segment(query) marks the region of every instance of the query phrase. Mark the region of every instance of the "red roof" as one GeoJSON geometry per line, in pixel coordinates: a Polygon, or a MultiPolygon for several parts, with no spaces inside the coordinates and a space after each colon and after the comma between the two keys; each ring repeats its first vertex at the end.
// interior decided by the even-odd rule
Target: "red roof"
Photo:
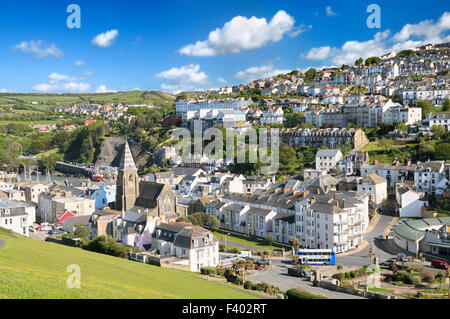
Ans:
{"type": "Polygon", "coordinates": [[[57,222],[59,223],[63,223],[64,220],[71,217],[75,217],[77,215],[74,215],[71,211],[67,211],[63,213],[61,213],[63,214],[58,217],[57,218],[57,222]]]}

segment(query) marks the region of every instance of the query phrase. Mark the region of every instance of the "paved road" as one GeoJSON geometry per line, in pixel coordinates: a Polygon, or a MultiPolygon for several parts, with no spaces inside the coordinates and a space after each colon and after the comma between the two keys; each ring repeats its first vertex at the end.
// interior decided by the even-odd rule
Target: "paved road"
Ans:
{"type": "Polygon", "coordinates": [[[258,271],[248,276],[248,279],[255,282],[266,282],[280,288],[280,289],[285,291],[292,288],[296,288],[302,290],[312,293],[324,295],[330,299],[365,299],[361,297],[333,291],[318,287],[316,287],[310,282],[301,278],[289,276],[287,274],[287,269],[292,263],[288,260],[272,259],[272,264],[270,269],[263,271],[258,271]]]}

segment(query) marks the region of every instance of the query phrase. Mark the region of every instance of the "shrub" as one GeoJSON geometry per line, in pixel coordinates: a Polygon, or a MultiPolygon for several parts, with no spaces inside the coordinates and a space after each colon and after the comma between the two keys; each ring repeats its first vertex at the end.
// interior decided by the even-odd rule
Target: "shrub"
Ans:
{"type": "Polygon", "coordinates": [[[214,267],[202,267],[200,270],[200,271],[202,275],[215,276],[217,275],[217,269],[214,267]]]}
{"type": "Polygon", "coordinates": [[[253,284],[252,282],[247,280],[246,282],[245,280],[244,287],[246,289],[252,289],[253,284]]]}
{"type": "Polygon", "coordinates": [[[350,272],[345,272],[345,279],[351,279],[351,277],[350,272]]]}
{"type": "Polygon", "coordinates": [[[422,267],[424,266],[416,265],[412,267],[412,270],[415,272],[419,272],[417,273],[423,272],[424,268],[422,267]]]}
{"type": "Polygon", "coordinates": [[[421,277],[417,275],[413,275],[412,277],[411,275],[411,282],[413,285],[417,285],[421,284],[421,277]]]}
{"type": "Polygon", "coordinates": [[[436,276],[432,273],[428,272],[422,272],[421,274],[421,278],[423,282],[432,283],[434,281],[435,277],[436,276]]]}
{"type": "Polygon", "coordinates": [[[332,278],[336,279],[342,282],[345,278],[343,273],[336,273],[332,275],[332,278]]]}
{"type": "Polygon", "coordinates": [[[289,289],[286,293],[287,299],[327,299],[325,296],[314,294],[304,291],[301,291],[297,289],[289,289]]]}

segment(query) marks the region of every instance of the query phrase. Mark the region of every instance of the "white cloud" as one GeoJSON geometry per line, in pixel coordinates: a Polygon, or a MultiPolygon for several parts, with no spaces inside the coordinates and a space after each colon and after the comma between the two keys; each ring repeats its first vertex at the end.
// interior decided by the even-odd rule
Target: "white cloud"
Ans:
{"type": "Polygon", "coordinates": [[[239,52],[257,49],[266,45],[270,42],[277,42],[281,40],[284,34],[291,32],[291,36],[295,36],[306,30],[305,27],[299,29],[294,27],[295,22],[294,18],[282,10],[279,10],[269,22],[264,18],[258,18],[254,17],[248,18],[241,16],[237,16],[227,23],[220,29],[218,28],[210,33],[207,40],[203,41],[198,41],[194,44],[190,44],[183,47],[178,51],[182,54],[192,56],[215,56],[239,53],[239,52]]]}
{"type": "Polygon", "coordinates": [[[45,93],[82,93],[87,92],[91,90],[91,84],[81,81],[85,79],[85,76],[71,76],[57,73],[53,72],[48,77],[48,83],[41,83],[36,85],[32,87],[32,90],[45,93]]]}
{"type": "Polygon", "coordinates": [[[46,93],[82,93],[87,92],[91,89],[91,85],[89,83],[77,82],[71,82],[63,83],[57,82],[59,83],[44,83],[33,86],[32,89],[35,91],[46,93]]]}
{"type": "Polygon", "coordinates": [[[113,29],[115,30],[110,30],[104,33],[102,33],[98,35],[92,40],[92,44],[93,44],[99,48],[103,48],[110,47],[118,35],[119,34],[118,30],[113,29]]]}
{"type": "Polygon", "coordinates": [[[103,93],[116,92],[116,91],[109,89],[104,85],[101,85],[97,88],[96,93],[103,93]]]}
{"type": "Polygon", "coordinates": [[[19,44],[15,46],[15,50],[19,51],[23,53],[32,53],[38,58],[44,58],[48,56],[51,56],[57,58],[61,58],[63,55],[62,51],[57,47],[55,46],[57,45],[52,44],[47,48],[43,48],[42,45],[42,41],[40,40],[34,41],[36,40],[32,40],[28,42],[24,41],[19,44]]]}
{"type": "Polygon", "coordinates": [[[337,14],[333,11],[331,6],[327,6],[326,9],[326,15],[329,16],[337,16],[337,14]]]}
{"type": "Polygon", "coordinates": [[[219,83],[226,84],[227,82],[228,81],[223,78],[218,78],[217,80],[219,83]]]}
{"type": "Polygon", "coordinates": [[[321,60],[325,59],[330,55],[331,51],[331,47],[327,46],[323,46],[325,47],[314,48],[310,50],[306,57],[307,59],[316,60],[321,60]]]}
{"type": "Polygon", "coordinates": [[[371,56],[380,56],[386,53],[394,51],[398,52],[402,50],[414,48],[425,44],[446,42],[450,41],[450,36],[448,32],[450,29],[450,12],[445,12],[437,22],[430,20],[425,20],[415,24],[407,24],[397,33],[392,36],[390,30],[376,33],[373,39],[365,41],[347,41],[341,48],[332,48],[326,47],[312,48],[306,56],[307,59],[318,60],[325,60],[329,59],[332,63],[337,65],[354,63],[359,57],[367,58],[371,56]],[[323,59],[319,59],[320,53],[323,53],[323,59]]]}
{"type": "Polygon", "coordinates": [[[83,61],[79,60],[75,62],[75,66],[80,67],[85,65],[85,62],[83,61]]]}
{"type": "Polygon", "coordinates": [[[161,84],[161,88],[167,91],[174,92],[179,92],[189,90],[193,90],[199,87],[207,85],[210,83],[208,76],[203,72],[200,71],[200,65],[189,64],[191,65],[186,65],[179,68],[175,67],[169,70],[160,73],[155,76],[168,82],[170,82],[161,84]]]}
{"type": "Polygon", "coordinates": [[[14,91],[15,90],[11,90],[4,88],[0,88],[0,93],[13,93],[14,91]]]}
{"type": "Polygon", "coordinates": [[[263,79],[280,74],[284,74],[289,72],[292,70],[284,70],[276,69],[273,64],[263,64],[265,65],[251,67],[243,71],[238,72],[234,77],[237,79],[242,80],[246,82],[248,82],[259,79],[263,79]]]}

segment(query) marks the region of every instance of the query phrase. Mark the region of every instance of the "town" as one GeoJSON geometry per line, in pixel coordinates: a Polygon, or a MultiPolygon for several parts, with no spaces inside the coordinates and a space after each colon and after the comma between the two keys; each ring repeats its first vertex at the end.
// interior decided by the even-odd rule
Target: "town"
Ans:
{"type": "MultiPolygon", "coordinates": [[[[80,0],[76,3],[30,2],[25,5],[11,1],[0,6],[0,19],[5,30],[0,46],[2,58],[0,84],[0,299],[41,300],[64,299],[121,300],[109,309],[139,309],[137,304],[126,306],[128,300],[140,299],[146,308],[162,310],[165,317],[274,316],[292,309],[298,315],[308,308],[294,300],[387,300],[397,306],[396,299],[418,305],[416,300],[449,300],[450,296],[450,15],[446,1],[378,1],[372,4],[355,1],[302,2],[214,1],[133,2],[80,0]]],[[[52,305],[28,309],[34,313],[61,313],[52,305]]],[[[353,308],[323,307],[333,315],[353,308]]],[[[388,309],[377,307],[383,316],[388,309]]]]}
{"type": "Polygon", "coordinates": [[[0,175],[0,226],[35,240],[53,242],[108,254],[105,244],[109,238],[118,245],[109,254],[165,268],[181,269],[208,275],[224,274],[227,281],[243,284],[261,289],[249,280],[270,284],[264,291],[271,293],[299,287],[308,292],[335,298],[402,298],[429,293],[436,296],[444,291],[437,282],[448,275],[450,252],[450,179],[449,148],[450,112],[449,53],[448,42],[359,60],[352,66],[292,72],[240,85],[188,96],[181,94],[177,96],[172,115],[167,111],[153,130],[183,128],[193,131],[197,122],[204,133],[211,128],[221,128],[244,137],[254,128],[277,128],[281,145],[279,172],[264,176],[258,163],[239,163],[197,154],[185,157],[178,153],[170,136],[150,145],[150,153],[145,151],[147,137],[133,133],[141,127],[140,118],[152,114],[156,107],[150,104],[76,104],[52,108],[52,113],[76,116],[78,125],[30,124],[31,128],[42,134],[70,134],[59,132],[74,131],[74,142],[84,144],[80,136],[88,131],[100,131],[96,164],[73,155],[74,162],[63,162],[67,156],[53,158],[53,162],[39,155],[26,155],[4,167],[0,175]],[[366,289],[358,278],[372,262],[382,267],[383,286],[366,289]],[[124,137],[104,137],[118,123],[136,127],[124,137]],[[281,275],[290,272],[309,279],[293,283],[291,278],[281,275]],[[414,269],[410,275],[398,275],[406,267],[414,269]],[[235,268],[239,276],[231,277],[229,270],[235,268]],[[420,282],[428,284],[422,289],[417,288],[420,282]],[[341,291],[347,286],[347,296],[341,291]]]}

